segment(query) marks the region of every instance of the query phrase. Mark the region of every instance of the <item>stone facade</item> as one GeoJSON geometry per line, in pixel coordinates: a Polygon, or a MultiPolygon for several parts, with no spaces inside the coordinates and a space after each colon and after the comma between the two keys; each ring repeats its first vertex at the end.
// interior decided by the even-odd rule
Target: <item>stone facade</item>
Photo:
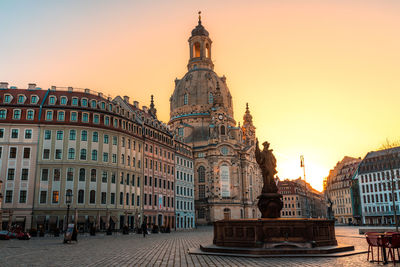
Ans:
{"type": "MultiPolygon", "coordinates": [[[[369,152],[364,158],[360,164],[353,178],[355,183],[359,186],[355,189],[359,191],[359,201],[360,207],[361,223],[369,225],[386,225],[395,223],[394,210],[396,209],[398,218],[400,213],[400,200],[399,196],[400,182],[400,146],[393,148],[369,152]]],[[[352,204],[357,208],[357,202],[352,204]]]]}
{"type": "Polygon", "coordinates": [[[233,113],[232,97],[228,88],[225,76],[219,76],[213,71],[214,65],[211,58],[212,44],[209,34],[202,25],[199,18],[199,23],[193,31],[189,40],[189,47],[190,55],[187,72],[182,79],[175,79],[175,89],[170,99],[170,120],[169,125],[176,135],[184,139],[184,142],[193,146],[194,164],[196,212],[197,222],[201,224],[209,223],[226,218],[238,219],[243,218],[258,218],[259,214],[256,204],[257,198],[261,191],[262,181],[259,168],[254,158],[255,130],[250,112],[247,106],[242,127],[236,123],[233,113]]]}
{"type": "Polygon", "coordinates": [[[175,155],[175,174],[176,172],[175,181],[176,181],[175,196],[176,201],[175,203],[176,225],[176,229],[190,229],[195,227],[195,214],[194,191],[194,175],[193,166],[194,166],[192,149],[189,145],[185,144],[179,140],[175,139],[175,146],[176,150],[175,155]]]}
{"type": "Polygon", "coordinates": [[[354,223],[358,220],[353,216],[352,200],[351,191],[353,176],[361,160],[360,158],[354,158],[345,156],[341,161],[337,163],[335,167],[330,172],[327,178],[326,183],[326,189],[325,193],[327,198],[332,202],[332,209],[335,219],[336,223],[347,224],[354,223]]]}

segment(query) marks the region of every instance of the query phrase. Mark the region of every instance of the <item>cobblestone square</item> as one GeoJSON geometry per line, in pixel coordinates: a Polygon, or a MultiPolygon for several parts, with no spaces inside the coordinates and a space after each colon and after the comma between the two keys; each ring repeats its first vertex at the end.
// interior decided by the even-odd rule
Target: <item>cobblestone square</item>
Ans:
{"type": "MultiPolygon", "coordinates": [[[[34,238],[28,241],[13,240],[9,241],[0,241],[0,266],[326,266],[372,266],[377,265],[366,261],[367,254],[360,254],[346,257],[334,258],[304,258],[300,257],[292,258],[251,258],[210,256],[190,255],[187,251],[191,248],[212,243],[212,227],[200,227],[196,230],[183,232],[173,232],[169,234],[151,234],[144,238],[138,234],[106,236],[102,234],[94,236],[79,236],[78,244],[62,244],[62,238],[54,237],[34,238]]],[[[336,227],[336,235],[339,243],[353,245],[357,248],[367,250],[367,244],[364,237],[358,234],[358,227],[336,227]]]]}

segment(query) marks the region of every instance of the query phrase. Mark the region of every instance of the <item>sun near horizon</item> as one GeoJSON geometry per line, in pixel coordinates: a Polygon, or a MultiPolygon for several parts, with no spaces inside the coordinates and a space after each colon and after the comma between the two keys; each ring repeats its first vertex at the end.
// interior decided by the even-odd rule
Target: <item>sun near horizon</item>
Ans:
{"type": "Polygon", "coordinates": [[[227,76],[227,83],[232,95],[235,120],[241,122],[248,101],[259,141],[269,141],[277,159],[279,177],[293,179],[304,176],[300,165],[300,155],[305,155],[306,179],[316,190],[322,190],[322,180],[343,156],[364,157],[368,151],[377,150],[386,138],[398,140],[400,125],[393,120],[400,111],[398,100],[400,96],[400,39],[398,32],[400,25],[400,3],[393,1],[355,1],[335,1],[268,1],[245,3],[239,1],[223,2],[178,2],[135,3],[128,1],[99,2],[95,10],[89,1],[41,2],[19,1],[18,6],[2,1],[3,20],[11,23],[13,27],[0,26],[7,41],[0,43],[0,51],[4,51],[0,68],[0,80],[22,88],[32,81],[44,89],[53,85],[87,88],[113,95],[128,95],[142,105],[149,105],[150,95],[154,94],[160,120],[169,121],[169,100],[174,88],[174,79],[183,77],[189,57],[188,40],[190,31],[197,22],[197,10],[202,9],[203,22],[213,41],[213,59],[216,73],[227,76]]]}

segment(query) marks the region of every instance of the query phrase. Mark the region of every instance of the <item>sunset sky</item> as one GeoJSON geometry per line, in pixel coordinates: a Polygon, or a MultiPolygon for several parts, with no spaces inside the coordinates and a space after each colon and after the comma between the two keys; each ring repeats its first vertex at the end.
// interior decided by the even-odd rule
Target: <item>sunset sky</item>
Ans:
{"type": "Polygon", "coordinates": [[[292,179],[303,175],[298,159],[302,153],[305,158],[307,180],[318,190],[322,190],[322,180],[343,156],[364,157],[367,152],[378,149],[385,139],[398,140],[400,134],[400,0],[357,1],[345,0],[306,1],[301,0],[285,1],[90,1],[0,1],[1,20],[0,27],[0,80],[22,88],[32,82],[45,89],[52,85],[87,88],[113,95],[128,95],[142,105],[149,105],[150,95],[154,93],[159,119],[167,122],[169,118],[169,99],[174,89],[174,79],[184,76],[189,55],[188,40],[191,30],[197,25],[197,11],[202,10],[202,20],[213,41],[212,53],[216,73],[226,76],[233,99],[236,120],[241,122],[248,101],[260,141],[268,140],[276,155],[279,177],[292,179]]]}

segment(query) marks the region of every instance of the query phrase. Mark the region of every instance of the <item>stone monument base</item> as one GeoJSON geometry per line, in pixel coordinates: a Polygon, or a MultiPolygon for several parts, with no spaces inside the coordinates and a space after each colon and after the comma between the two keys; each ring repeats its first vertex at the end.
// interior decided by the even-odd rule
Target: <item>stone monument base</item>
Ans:
{"type": "Polygon", "coordinates": [[[206,252],[213,252],[239,254],[268,255],[320,254],[336,253],[354,250],[354,246],[339,246],[335,236],[334,221],[325,219],[303,219],[281,218],[274,218],[272,219],[253,219],[231,220],[222,220],[214,223],[214,234],[213,245],[200,247],[201,251],[206,252]]]}

